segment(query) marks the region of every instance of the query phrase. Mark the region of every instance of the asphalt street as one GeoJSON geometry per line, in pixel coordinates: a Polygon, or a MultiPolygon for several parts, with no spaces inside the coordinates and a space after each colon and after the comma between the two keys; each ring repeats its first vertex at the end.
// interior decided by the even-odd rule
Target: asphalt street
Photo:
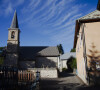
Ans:
{"type": "Polygon", "coordinates": [[[40,82],[40,90],[100,90],[100,87],[98,86],[99,87],[95,86],[88,86],[83,83],[81,79],[78,78],[80,77],[78,77],[72,73],[68,73],[64,76],[59,78],[51,79],[41,79],[40,82]]]}

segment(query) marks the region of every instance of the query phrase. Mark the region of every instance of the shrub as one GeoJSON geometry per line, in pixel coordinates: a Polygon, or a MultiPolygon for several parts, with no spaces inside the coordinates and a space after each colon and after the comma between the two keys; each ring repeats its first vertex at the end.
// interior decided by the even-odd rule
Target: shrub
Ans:
{"type": "Polygon", "coordinates": [[[73,69],[77,69],[77,65],[76,58],[73,58],[71,62],[69,63],[72,70],[73,69]]]}
{"type": "Polygon", "coordinates": [[[62,68],[62,71],[66,71],[67,69],[66,68],[62,68]]]}

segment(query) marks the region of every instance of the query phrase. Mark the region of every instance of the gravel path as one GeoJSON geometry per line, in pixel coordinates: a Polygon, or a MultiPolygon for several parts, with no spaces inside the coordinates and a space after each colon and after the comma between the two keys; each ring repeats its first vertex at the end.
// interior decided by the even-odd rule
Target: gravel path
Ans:
{"type": "Polygon", "coordinates": [[[66,75],[66,77],[57,78],[53,79],[42,79],[40,82],[40,90],[100,90],[100,87],[99,89],[96,87],[89,87],[84,84],[77,76],[71,73],[70,73],[66,75]]]}

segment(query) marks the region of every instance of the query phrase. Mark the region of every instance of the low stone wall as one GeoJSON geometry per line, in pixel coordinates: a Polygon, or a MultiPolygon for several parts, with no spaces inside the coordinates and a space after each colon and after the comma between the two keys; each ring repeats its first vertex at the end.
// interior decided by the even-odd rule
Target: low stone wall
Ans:
{"type": "Polygon", "coordinates": [[[38,72],[36,71],[40,72],[40,78],[57,78],[58,77],[58,73],[56,68],[32,68],[34,69],[30,68],[31,69],[27,69],[33,71],[34,72],[38,72]]]}
{"type": "Polygon", "coordinates": [[[41,70],[40,73],[41,78],[57,78],[58,77],[56,68],[55,70],[41,70]]]}

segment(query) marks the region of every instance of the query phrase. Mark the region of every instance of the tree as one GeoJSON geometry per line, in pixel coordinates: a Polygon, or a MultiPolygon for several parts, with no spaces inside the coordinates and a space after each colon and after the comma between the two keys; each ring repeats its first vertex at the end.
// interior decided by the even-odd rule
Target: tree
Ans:
{"type": "Polygon", "coordinates": [[[61,44],[57,45],[57,46],[60,54],[64,54],[64,50],[63,49],[62,44],[61,44]]]}
{"type": "Polygon", "coordinates": [[[72,58],[72,62],[71,60],[70,65],[72,69],[77,69],[77,65],[76,58],[72,58]]]}
{"type": "Polygon", "coordinates": [[[3,64],[4,59],[6,55],[6,52],[5,47],[0,47],[0,65],[3,64]]]}
{"type": "Polygon", "coordinates": [[[3,51],[3,47],[0,47],[0,58],[2,55],[3,51]]]}
{"type": "Polygon", "coordinates": [[[77,69],[77,65],[76,58],[72,57],[71,56],[68,60],[67,64],[68,70],[72,72],[74,69],[77,69]]]}
{"type": "MultiPolygon", "coordinates": [[[[77,62],[76,58],[72,57],[71,56],[68,60],[67,64],[70,71],[73,71],[73,69],[77,69],[77,62]]],[[[69,51],[71,52],[76,52],[76,49],[74,48],[69,51]]]]}
{"type": "Polygon", "coordinates": [[[70,52],[76,52],[76,48],[73,48],[73,50],[72,48],[70,52]]]}

